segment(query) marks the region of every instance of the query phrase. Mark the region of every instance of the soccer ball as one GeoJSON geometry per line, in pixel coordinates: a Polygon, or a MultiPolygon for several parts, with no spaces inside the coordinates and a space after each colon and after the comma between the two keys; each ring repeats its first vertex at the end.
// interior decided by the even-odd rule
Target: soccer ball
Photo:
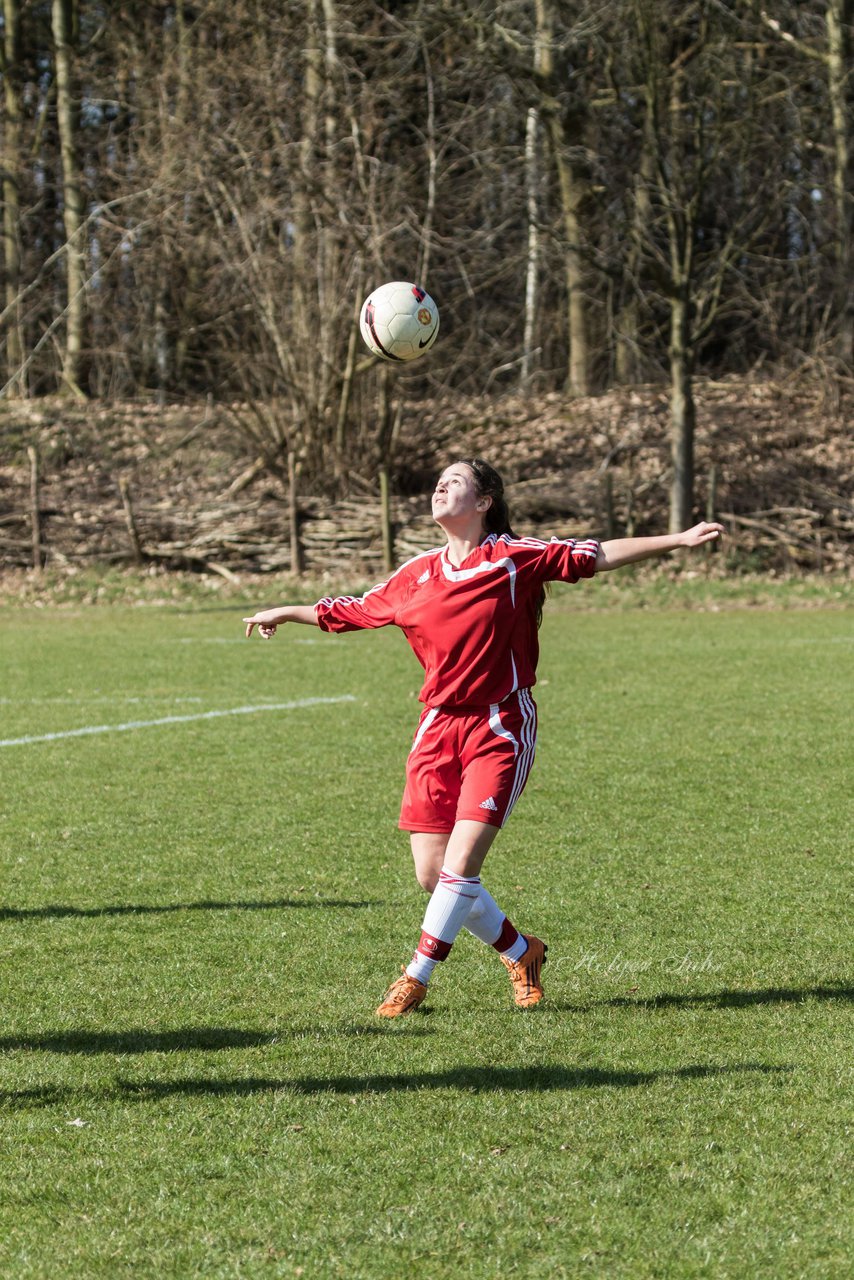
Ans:
{"type": "Polygon", "coordinates": [[[411,361],[423,355],[432,347],[439,329],[439,311],[433,299],[418,285],[408,282],[395,281],[380,286],[369,294],[362,307],[360,317],[360,328],[364,341],[373,354],[393,362],[411,361]]]}

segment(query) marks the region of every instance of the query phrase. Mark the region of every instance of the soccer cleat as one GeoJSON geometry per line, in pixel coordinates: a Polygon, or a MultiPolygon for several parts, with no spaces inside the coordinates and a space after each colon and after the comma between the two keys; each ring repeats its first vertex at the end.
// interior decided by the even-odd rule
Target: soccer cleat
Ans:
{"type": "Polygon", "coordinates": [[[414,1010],[421,1004],[427,994],[427,986],[409,975],[404,969],[400,977],[389,988],[383,1001],[376,1011],[377,1016],[388,1018],[395,1018],[414,1010]]]}
{"type": "Polygon", "coordinates": [[[523,935],[528,945],[526,951],[519,960],[514,961],[502,956],[500,958],[508,971],[513,989],[514,999],[517,1006],[530,1007],[540,1002],[544,995],[540,978],[542,966],[546,963],[548,946],[535,936],[523,935]]]}

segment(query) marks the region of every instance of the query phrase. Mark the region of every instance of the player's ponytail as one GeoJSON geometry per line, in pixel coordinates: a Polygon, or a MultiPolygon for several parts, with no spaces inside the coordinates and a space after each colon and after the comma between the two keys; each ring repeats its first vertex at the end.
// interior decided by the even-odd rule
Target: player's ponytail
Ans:
{"type": "MultiPolygon", "coordinates": [[[[489,464],[482,459],[476,458],[462,460],[472,473],[478,497],[488,497],[492,500],[484,516],[484,529],[487,534],[505,535],[511,538],[517,537],[511,526],[509,508],[501,475],[489,464]]],[[[537,628],[541,625],[546,594],[546,589],[542,588],[536,604],[536,618],[537,628]]]]}
{"type": "Polygon", "coordinates": [[[491,498],[491,503],[484,517],[484,528],[486,533],[516,537],[510,523],[510,516],[502,478],[494,468],[482,459],[476,458],[463,460],[463,464],[471,470],[479,498],[491,498]]]}

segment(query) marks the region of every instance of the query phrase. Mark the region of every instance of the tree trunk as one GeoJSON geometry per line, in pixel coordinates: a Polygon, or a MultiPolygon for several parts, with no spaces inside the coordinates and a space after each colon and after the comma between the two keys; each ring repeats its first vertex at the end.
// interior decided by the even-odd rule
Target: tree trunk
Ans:
{"type": "Polygon", "coordinates": [[[383,558],[383,568],[386,573],[391,573],[394,568],[394,535],[391,511],[391,497],[388,465],[382,464],[379,469],[383,558]]]}
{"type": "Polygon", "coordinates": [[[32,554],[33,568],[36,573],[40,573],[43,566],[43,554],[41,528],[40,497],[40,460],[37,446],[31,445],[27,449],[30,465],[30,505],[32,554]]]}
{"type": "Polygon", "coordinates": [[[557,96],[561,89],[554,65],[554,17],[553,0],[536,0],[537,43],[540,51],[539,78],[544,90],[543,109],[556,168],[565,240],[565,275],[567,299],[568,357],[567,391],[574,395],[587,395],[591,390],[589,326],[585,265],[581,248],[583,237],[583,209],[590,196],[589,178],[570,157],[570,148],[581,148],[583,141],[582,117],[572,119],[572,128],[557,96]]]}
{"type": "Polygon", "coordinates": [[[672,476],[670,498],[669,532],[678,532],[692,525],[694,474],[694,440],[696,416],[692,382],[691,313],[689,290],[685,286],[671,302],[670,370],[671,382],[671,446],[672,476]]]}
{"type": "Polygon", "coordinates": [[[57,118],[60,141],[63,199],[63,216],[66,239],[66,274],[67,284],[66,341],[63,363],[62,378],[65,389],[82,398],[81,382],[85,301],[85,257],[83,240],[84,202],[81,171],[76,151],[78,112],[72,90],[73,46],[77,12],[75,0],[52,0],[52,28],[56,73],[57,118]]]}
{"type": "Polygon", "coordinates": [[[423,287],[427,287],[431,254],[433,225],[436,203],[438,156],[436,141],[435,102],[435,90],[432,70],[426,46],[422,51],[425,67],[426,89],[426,121],[425,148],[427,164],[426,200],[420,235],[421,244],[419,254],[418,281],[423,287]]]}
{"type": "Polygon", "coordinates": [[[652,217],[650,190],[654,177],[654,164],[650,124],[647,110],[644,126],[640,165],[633,184],[632,219],[631,232],[623,274],[623,287],[627,294],[618,314],[615,338],[615,375],[617,383],[624,385],[643,380],[643,369],[640,354],[640,305],[639,282],[644,244],[649,237],[652,217]]]}
{"type": "Polygon", "coordinates": [[[5,381],[9,384],[7,395],[25,395],[25,384],[22,371],[25,362],[23,330],[19,299],[21,275],[20,188],[21,154],[21,124],[22,114],[20,80],[20,0],[4,0],[4,35],[3,58],[4,102],[5,111],[2,152],[4,304],[8,311],[6,322],[5,381]]]}
{"type": "Polygon", "coordinates": [[[566,154],[566,140],[561,121],[552,113],[549,118],[549,131],[556,164],[566,245],[565,252],[565,275],[567,300],[568,354],[567,390],[574,395],[587,395],[590,391],[590,355],[584,263],[580,249],[582,230],[580,210],[586,195],[586,182],[570,162],[566,154]]]}
{"type": "Polygon", "coordinates": [[[851,280],[851,272],[854,261],[852,246],[854,239],[854,149],[850,137],[852,117],[854,113],[854,82],[852,24],[854,20],[854,0],[828,0],[827,11],[828,63],[828,83],[833,126],[834,182],[834,197],[836,221],[835,246],[835,275],[837,291],[837,336],[840,356],[849,366],[854,364],[854,287],[851,280]]]}
{"type": "Polygon", "coordinates": [[[362,290],[361,274],[357,271],[356,278],[357,283],[354,290],[355,306],[349,334],[347,352],[342,379],[340,396],[336,422],[334,446],[336,471],[340,474],[343,464],[346,439],[346,428],[356,369],[356,356],[359,334],[359,320],[362,290]]]}
{"type": "Polygon", "coordinates": [[[301,576],[303,569],[303,559],[300,535],[299,507],[298,498],[298,476],[299,468],[293,451],[289,451],[287,456],[289,503],[289,533],[291,560],[291,572],[296,576],[301,576]]]}
{"type": "MultiPolygon", "coordinates": [[[[324,57],[321,45],[321,10],[319,0],[305,0],[306,25],[300,119],[299,162],[293,193],[293,314],[296,324],[292,338],[306,348],[314,343],[321,352],[328,349],[325,314],[318,292],[324,279],[325,258],[323,237],[317,226],[312,188],[324,189],[325,173],[321,160],[323,152],[324,57]]],[[[310,360],[305,363],[299,432],[308,449],[309,468],[323,468],[323,442],[318,436],[319,419],[317,409],[322,403],[322,385],[327,375],[322,361],[310,360]]],[[[271,300],[270,306],[277,313],[279,308],[271,300]]],[[[288,364],[279,360],[283,373],[288,364]]]]}
{"type": "Polygon", "coordinates": [[[537,285],[539,250],[539,240],[537,206],[538,174],[537,156],[538,114],[536,108],[530,107],[527,114],[525,152],[526,197],[528,230],[527,241],[526,276],[522,359],[520,380],[523,390],[529,389],[533,370],[537,299],[537,285]]]}

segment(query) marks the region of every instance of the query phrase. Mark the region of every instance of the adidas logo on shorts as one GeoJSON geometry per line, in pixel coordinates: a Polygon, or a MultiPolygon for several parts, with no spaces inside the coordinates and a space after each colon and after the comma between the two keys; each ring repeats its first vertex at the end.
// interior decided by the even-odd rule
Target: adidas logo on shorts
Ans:
{"type": "Polygon", "coordinates": [[[491,796],[482,802],[479,807],[493,812],[497,812],[497,806],[493,797],[491,796]]]}

